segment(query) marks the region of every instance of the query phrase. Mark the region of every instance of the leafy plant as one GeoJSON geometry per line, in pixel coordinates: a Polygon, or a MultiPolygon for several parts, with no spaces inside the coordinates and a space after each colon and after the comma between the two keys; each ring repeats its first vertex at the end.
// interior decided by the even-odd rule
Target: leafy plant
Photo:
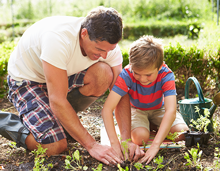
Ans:
{"type": "Polygon", "coordinates": [[[161,157],[162,156],[158,156],[158,158],[153,159],[153,162],[157,164],[157,165],[156,169],[153,170],[157,171],[159,169],[161,169],[165,166],[161,163],[163,163],[163,156],[161,157]]]}
{"type": "Polygon", "coordinates": [[[198,169],[202,169],[202,165],[200,163],[201,156],[202,154],[202,150],[199,151],[199,144],[197,144],[198,149],[192,148],[189,150],[187,151],[190,153],[185,152],[185,156],[184,157],[187,161],[186,167],[187,166],[196,167],[198,169]],[[192,156],[192,160],[191,161],[190,155],[192,156]]]}
{"type": "Polygon", "coordinates": [[[126,165],[125,169],[121,167],[121,166],[118,162],[117,166],[119,170],[117,171],[129,171],[129,167],[127,166],[126,165]]]}
{"type": "Polygon", "coordinates": [[[169,134],[165,137],[168,139],[174,142],[175,142],[175,139],[178,138],[181,133],[177,132],[171,133],[170,131],[169,134]]]}
{"type": "Polygon", "coordinates": [[[80,161],[81,157],[79,151],[80,150],[76,150],[72,155],[72,158],[71,156],[67,156],[65,160],[65,165],[66,163],[65,169],[80,170],[86,170],[89,168],[86,166],[81,166],[80,161]],[[76,164],[77,166],[75,167],[71,164],[72,162],[76,164]]]}
{"type": "Polygon", "coordinates": [[[204,116],[199,113],[199,109],[200,110],[198,106],[195,106],[195,110],[196,108],[195,113],[196,111],[199,115],[199,119],[198,117],[197,120],[191,119],[192,124],[190,124],[190,126],[195,128],[199,131],[202,132],[206,132],[204,133],[208,132],[207,128],[210,122],[211,122],[209,118],[210,114],[209,110],[206,107],[204,110],[204,116]]]}
{"type": "Polygon", "coordinates": [[[102,166],[104,166],[100,163],[96,169],[92,168],[93,171],[102,171],[102,166]]]}
{"type": "Polygon", "coordinates": [[[128,142],[132,140],[131,139],[127,139],[127,140],[121,142],[121,146],[123,147],[123,152],[124,158],[126,161],[126,155],[129,151],[128,150],[128,142]]]}
{"type": "Polygon", "coordinates": [[[46,154],[46,152],[47,148],[44,149],[40,144],[36,146],[38,147],[38,149],[31,152],[35,155],[34,164],[33,171],[48,171],[48,168],[53,168],[53,164],[51,163],[46,166],[44,165],[46,154]]]}

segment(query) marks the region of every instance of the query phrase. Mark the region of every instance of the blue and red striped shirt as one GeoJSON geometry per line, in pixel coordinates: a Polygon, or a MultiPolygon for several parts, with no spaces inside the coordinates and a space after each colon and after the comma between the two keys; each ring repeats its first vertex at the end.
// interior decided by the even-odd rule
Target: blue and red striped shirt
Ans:
{"type": "Polygon", "coordinates": [[[130,65],[126,66],[122,71],[118,77],[115,84],[112,89],[115,92],[121,96],[123,96],[128,93],[130,97],[130,100],[131,106],[141,110],[153,110],[161,108],[164,104],[164,97],[172,95],[176,95],[176,91],[174,74],[173,73],[169,67],[165,64],[163,64],[162,68],[158,71],[158,75],[155,81],[147,85],[142,85],[139,81],[134,78],[133,73],[131,70],[130,65]]]}

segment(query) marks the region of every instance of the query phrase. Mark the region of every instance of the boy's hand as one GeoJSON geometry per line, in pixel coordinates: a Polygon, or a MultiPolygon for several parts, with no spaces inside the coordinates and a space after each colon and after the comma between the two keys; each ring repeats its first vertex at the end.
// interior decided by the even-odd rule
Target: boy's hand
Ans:
{"type": "Polygon", "coordinates": [[[138,145],[134,144],[134,143],[129,141],[128,143],[127,141],[128,148],[127,150],[122,147],[122,151],[125,152],[125,160],[129,159],[129,161],[136,161],[140,158],[144,156],[144,152],[140,149],[138,145]]]}
{"type": "Polygon", "coordinates": [[[146,155],[137,162],[142,163],[146,162],[147,165],[154,157],[155,157],[158,152],[160,148],[161,147],[157,145],[153,145],[153,143],[150,148],[149,148],[145,154],[146,155]]]}

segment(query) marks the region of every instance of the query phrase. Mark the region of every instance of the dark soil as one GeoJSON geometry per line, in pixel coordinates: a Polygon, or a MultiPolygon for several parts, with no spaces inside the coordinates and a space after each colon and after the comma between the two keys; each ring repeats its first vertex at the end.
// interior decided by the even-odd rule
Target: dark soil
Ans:
{"type": "MultiPolygon", "coordinates": [[[[22,148],[16,148],[12,143],[12,142],[0,136],[0,170],[21,171],[26,171],[33,170],[34,164],[35,155],[33,153],[22,148]]],[[[90,156],[88,152],[78,143],[73,140],[68,140],[68,148],[66,151],[59,155],[48,157],[44,157],[44,165],[48,170],[55,171],[65,170],[65,160],[68,155],[72,156],[75,150],[79,150],[81,157],[81,165],[88,167],[88,170],[92,170],[96,169],[101,162],[98,161],[90,156]],[[53,168],[49,168],[48,166],[49,162],[53,164],[53,168]]],[[[187,161],[184,157],[186,152],[192,148],[198,148],[195,146],[191,147],[185,147],[177,149],[173,149],[167,148],[160,150],[157,156],[163,156],[163,163],[164,167],[158,170],[173,170],[177,171],[184,170],[196,170],[196,166],[186,166],[187,161]]],[[[79,117],[82,123],[87,129],[90,134],[98,141],[100,141],[100,125],[102,121],[101,116],[101,112],[102,106],[105,100],[106,96],[104,96],[99,99],[93,104],[85,111],[79,113],[79,117]]],[[[220,137],[216,136],[211,136],[211,139],[209,139],[208,144],[200,147],[203,152],[199,164],[203,165],[203,169],[209,167],[213,169],[218,169],[213,165],[214,157],[214,152],[216,147],[220,148],[220,137]]],[[[0,109],[5,111],[17,114],[16,110],[10,102],[6,99],[0,99],[0,109]]],[[[184,89],[177,89],[177,99],[179,100],[184,98],[184,89]]],[[[210,90],[204,93],[205,97],[212,99],[216,92],[210,90]]],[[[127,161],[124,163],[123,167],[128,166],[129,170],[138,170],[132,165],[134,164],[127,161]]],[[[116,167],[113,167],[103,164],[102,170],[120,170],[116,167]]],[[[217,119],[217,123],[219,123],[220,107],[218,107],[213,116],[213,117],[217,119]]],[[[151,161],[149,165],[155,169],[158,167],[155,162],[151,161]]],[[[71,163],[76,169],[78,165],[71,163]]],[[[79,168],[75,170],[80,170],[79,168]]]]}

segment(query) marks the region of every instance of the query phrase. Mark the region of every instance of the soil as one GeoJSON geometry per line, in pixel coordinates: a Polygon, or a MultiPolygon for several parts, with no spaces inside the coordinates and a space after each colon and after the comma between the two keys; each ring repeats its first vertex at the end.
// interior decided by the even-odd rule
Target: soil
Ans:
{"type": "MultiPolygon", "coordinates": [[[[18,148],[10,141],[6,139],[0,135],[0,170],[21,171],[26,171],[33,170],[34,164],[35,156],[33,152],[27,151],[22,147],[18,148]]],[[[101,162],[98,161],[90,156],[88,152],[77,142],[73,140],[68,140],[68,149],[61,154],[55,156],[47,157],[43,157],[45,160],[43,166],[49,170],[54,171],[62,170],[65,171],[65,160],[68,155],[72,155],[74,151],[79,150],[81,158],[81,166],[86,166],[89,168],[86,170],[92,170],[96,169],[98,171],[97,167],[101,162]],[[53,168],[49,168],[49,163],[53,163],[53,168]]],[[[104,102],[107,96],[103,96],[90,106],[86,111],[78,113],[80,119],[85,128],[87,128],[88,132],[98,141],[100,141],[100,126],[102,125],[101,110],[104,102]]],[[[185,170],[196,170],[196,166],[186,166],[187,162],[184,157],[186,152],[192,148],[198,148],[195,146],[191,147],[185,147],[174,149],[167,148],[160,150],[156,157],[163,156],[163,163],[164,167],[158,170],[174,170],[178,171],[185,170]]],[[[218,131],[214,133],[209,140],[207,145],[202,145],[200,148],[202,151],[201,159],[199,163],[203,166],[203,169],[209,167],[217,170],[213,163],[215,159],[214,153],[216,147],[220,148],[220,136],[217,136],[218,131]]],[[[17,114],[17,112],[11,103],[6,99],[0,99],[0,109],[5,111],[17,114]]],[[[184,89],[177,89],[177,101],[184,98],[184,89]]],[[[209,90],[204,93],[205,97],[212,99],[216,92],[213,90],[209,90]]],[[[106,165],[102,163],[102,170],[119,170],[118,168],[106,165]]],[[[132,163],[126,161],[122,167],[128,166],[130,170],[137,170],[132,163]]],[[[217,119],[217,123],[219,123],[220,107],[218,107],[214,113],[213,117],[217,119]]],[[[155,169],[159,167],[155,162],[151,161],[149,165],[155,169]]],[[[75,163],[70,163],[77,169],[75,170],[80,170],[75,163]]]]}

